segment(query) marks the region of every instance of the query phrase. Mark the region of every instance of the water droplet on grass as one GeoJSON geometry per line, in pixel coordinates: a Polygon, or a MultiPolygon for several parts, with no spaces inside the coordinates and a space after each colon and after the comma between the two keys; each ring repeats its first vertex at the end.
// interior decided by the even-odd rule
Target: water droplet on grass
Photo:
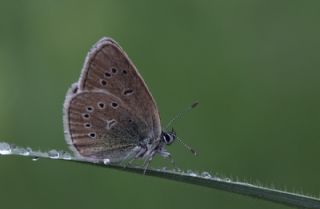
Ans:
{"type": "Polygon", "coordinates": [[[196,173],[191,170],[187,170],[187,174],[190,176],[196,177],[197,175],[198,177],[197,173],[196,173]]]}
{"type": "Polygon", "coordinates": [[[58,151],[54,150],[50,150],[48,153],[49,158],[54,159],[58,159],[60,155],[60,153],[58,151]]]}
{"type": "Polygon", "coordinates": [[[201,173],[201,177],[208,179],[212,178],[212,177],[209,172],[205,172],[207,171],[201,173]]]}
{"type": "Polygon", "coordinates": [[[32,151],[33,150],[29,147],[25,148],[18,148],[18,147],[14,149],[13,152],[17,154],[25,156],[29,156],[32,151]]]}
{"type": "Polygon", "coordinates": [[[71,160],[72,158],[70,153],[63,153],[61,157],[66,160],[71,160]]]}
{"type": "Polygon", "coordinates": [[[9,144],[7,143],[0,143],[0,155],[6,155],[11,154],[11,148],[9,144]]]}
{"type": "Polygon", "coordinates": [[[29,156],[31,152],[32,154],[32,149],[29,147],[27,147],[26,150],[26,155],[28,153],[29,156]]]}
{"type": "Polygon", "coordinates": [[[39,159],[39,157],[35,157],[37,156],[33,157],[32,156],[32,161],[38,161],[39,159]]]}

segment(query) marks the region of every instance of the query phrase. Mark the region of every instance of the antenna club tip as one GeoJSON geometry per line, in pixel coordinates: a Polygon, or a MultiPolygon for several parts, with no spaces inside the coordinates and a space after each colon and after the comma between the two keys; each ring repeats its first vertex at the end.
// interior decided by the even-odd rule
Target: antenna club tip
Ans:
{"type": "Polygon", "coordinates": [[[191,105],[191,108],[196,108],[194,107],[198,106],[199,102],[197,101],[196,101],[191,105]]]}

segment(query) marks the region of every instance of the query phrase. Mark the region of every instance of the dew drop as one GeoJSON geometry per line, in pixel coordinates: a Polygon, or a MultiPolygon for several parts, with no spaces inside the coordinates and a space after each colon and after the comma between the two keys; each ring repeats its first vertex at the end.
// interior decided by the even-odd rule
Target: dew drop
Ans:
{"type": "Polygon", "coordinates": [[[60,155],[60,153],[58,151],[54,150],[50,150],[48,153],[49,158],[54,159],[58,159],[60,155]]]}
{"type": "Polygon", "coordinates": [[[61,157],[65,160],[71,160],[72,158],[70,153],[64,152],[66,153],[63,153],[61,157]]]}
{"type": "Polygon", "coordinates": [[[231,182],[231,179],[229,178],[225,178],[226,183],[227,182],[231,182]]]}
{"type": "Polygon", "coordinates": [[[196,173],[191,170],[187,170],[187,174],[190,176],[194,177],[198,176],[196,173]]]}
{"type": "Polygon", "coordinates": [[[103,160],[103,162],[105,165],[109,165],[111,163],[110,159],[107,158],[103,160]]]}
{"type": "Polygon", "coordinates": [[[30,153],[27,149],[23,148],[20,148],[18,153],[21,155],[26,156],[30,155],[30,153]]]}
{"type": "Polygon", "coordinates": [[[11,154],[11,148],[9,144],[7,143],[0,143],[0,155],[6,155],[11,154]]]}
{"type": "Polygon", "coordinates": [[[38,161],[39,159],[39,157],[35,157],[37,156],[33,157],[32,156],[32,161],[38,161]]]}
{"type": "Polygon", "coordinates": [[[201,173],[201,177],[208,179],[212,178],[212,177],[209,172],[204,171],[204,172],[201,173]]]}
{"type": "Polygon", "coordinates": [[[29,147],[27,147],[26,150],[30,153],[32,153],[32,149],[29,147]]]}
{"type": "Polygon", "coordinates": [[[219,177],[218,177],[213,178],[217,181],[222,181],[224,180],[219,177]]]}

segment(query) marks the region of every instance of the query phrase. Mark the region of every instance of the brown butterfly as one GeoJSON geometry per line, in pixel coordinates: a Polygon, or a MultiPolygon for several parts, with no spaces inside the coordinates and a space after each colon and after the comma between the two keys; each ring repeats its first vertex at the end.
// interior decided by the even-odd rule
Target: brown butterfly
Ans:
{"type": "Polygon", "coordinates": [[[144,81],[136,68],[127,55],[115,41],[110,38],[102,38],[93,47],[89,52],[85,60],[83,69],[78,82],[73,84],[67,93],[64,105],[64,125],[66,140],[78,157],[94,161],[106,160],[112,163],[117,163],[127,159],[144,159],[147,165],[152,159],[154,155],[158,154],[166,158],[170,157],[170,153],[165,149],[165,145],[171,144],[176,138],[174,130],[166,132],[161,129],[159,114],[156,104],[144,81]]]}

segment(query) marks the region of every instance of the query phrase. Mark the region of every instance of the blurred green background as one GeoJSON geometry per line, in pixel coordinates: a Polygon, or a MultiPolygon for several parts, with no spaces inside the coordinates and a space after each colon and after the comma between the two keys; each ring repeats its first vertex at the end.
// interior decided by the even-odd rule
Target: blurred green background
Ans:
{"type": "MultiPolygon", "coordinates": [[[[196,158],[177,143],[169,147],[179,167],[201,171],[205,170],[265,184],[318,196],[320,191],[319,136],[320,108],[320,1],[311,1],[249,1],[211,1],[207,0],[187,1],[138,1],[0,1],[0,140],[43,150],[56,149],[68,150],[64,140],[62,120],[62,106],[65,94],[71,83],[78,79],[86,53],[93,44],[103,36],[113,37],[127,52],[142,74],[158,104],[164,125],[176,113],[195,100],[201,101],[199,107],[174,124],[179,136],[200,153],[196,158]]],[[[140,175],[76,164],[50,160],[41,160],[34,162],[27,158],[0,157],[0,197],[1,207],[6,209],[71,208],[83,209],[88,208],[203,208],[287,208],[280,205],[224,192],[140,175]]],[[[158,158],[151,164],[155,167],[170,166],[170,162],[158,158]]]]}

